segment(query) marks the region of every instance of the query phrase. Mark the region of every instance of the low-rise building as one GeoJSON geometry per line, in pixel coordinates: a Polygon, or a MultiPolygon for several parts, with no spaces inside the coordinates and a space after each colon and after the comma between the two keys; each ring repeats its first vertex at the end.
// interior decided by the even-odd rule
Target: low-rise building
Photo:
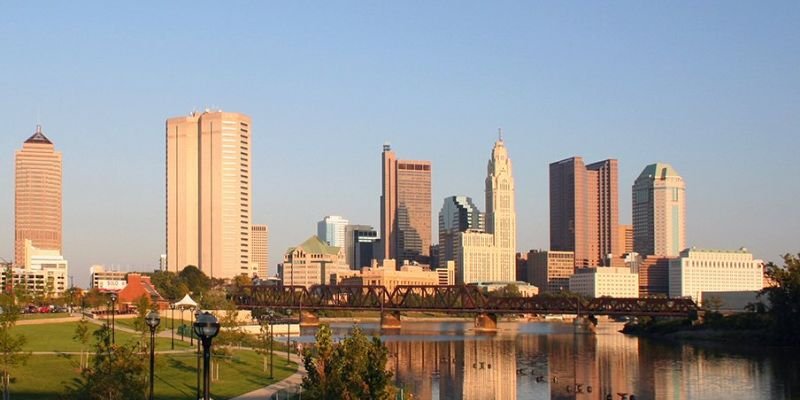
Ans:
{"type": "Polygon", "coordinates": [[[569,251],[553,251],[531,250],[527,255],[528,281],[538,288],[543,293],[557,293],[563,290],[569,289],[569,278],[575,273],[575,268],[574,253],[569,251]]]}
{"type": "Polygon", "coordinates": [[[325,285],[335,284],[344,277],[356,273],[346,264],[343,248],[327,245],[318,236],[314,235],[298,246],[289,248],[284,255],[284,262],[278,266],[278,273],[284,286],[303,286],[307,288],[321,284],[325,285]]]}
{"type": "Polygon", "coordinates": [[[439,273],[426,266],[416,265],[403,265],[400,269],[396,269],[395,260],[388,259],[383,261],[383,266],[378,266],[377,261],[373,261],[371,267],[362,268],[360,274],[352,275],[341,280],[340,284],[345,285],[384,286],[388,292],[392,292],[397,286],[403,285],[426,286],[439,286],[439,273]]]}
{"type": "Polygon", "coordinates": [[[40,249],[33,246],[31,240],[25,240],[24,244],[25,268],[11,268],[11,283],[7,282],[9,273],[2,273],[2,287],[6,288],[10,286],[13,288],[24,287],[29,293],[47,296],[60,296],[69,286],[69,274],[68,261],[61,255],[59,250],[52,250],[40,249]]]}
{"type": "Polygon", "coordinates": [[[625,260],[625,265],[632,270],[630,271],[639,274],[639,297],[667,297],[669,286],[668,272],[670,259],[664,257],[651,255],[643,259],[637,252],[633,252],[626,255],[625,260]]]}
{"type": "Polygon", "coordinates": [[[631,272],[629,268],[625,267],[590,267],[588,268],[580,268],[569,278],[569,290],[582,295],[595,298],[605,296],[621,298],[637,298],[639,293],[639,279],[638,274],[631,272]]]}
{"type": "Polygon", "coordinates": [[[142,296],[146,296],[152,305],[161,310],[169,309],[169,302],[164,298],[160,294],[152,283],[149,276],[145,276],[138,273],[128,273],[126,277],[126,283],[125,287],[117,292],[118,297],[115,306],[119,312],[132,312],[136,310],[136,304],[142,296]]]}
{"type": "Polygon", "coordinates": [[[105,266],[101,265],[94,265],[90,267],[90,288],[96,288],[102,291],[118,291],[123,289],[127,284],[126,276],[128,272],[120,271],[107,270],[105,266]]]}
{"type": "Polygon", "coordinates": [[[530,283],[519,281],[496,281],[494,282],[479,282],[471,284],[481,289],[486,293],[488,293],[507,288],[511,285],[515,286],[522,297],[530,297],[535,296],[539,293],[539,289],[535,286],[528,284],[530,283]]]}
{"type": "Polygon", "coordinates": [[[435,269],[439,276],[439,285],[443,286],[446,285],[455,285],[455,261],[450,260],[445,263],[446,266],[435,269]]]}
{"type": "Polygon", "coordinates": [[[696,302],[702,302],[702,293],[738,291],[756,291],[762,289],[764,282],[762,261],[753,259],[752,253],[743,248],[736,250],[714,250],[691,248],[680,251],[680,256],[670,260],[668,273],[669,281],[669,297],[690,297],[696,302]]]}

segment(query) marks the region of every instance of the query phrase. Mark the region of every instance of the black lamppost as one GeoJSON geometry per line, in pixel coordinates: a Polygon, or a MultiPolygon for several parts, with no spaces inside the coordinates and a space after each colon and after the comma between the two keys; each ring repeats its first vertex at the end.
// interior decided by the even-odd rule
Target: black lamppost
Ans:
{"type": "Polygon", "coordinates": [[[203,350],[203,366],[204,370],[203,389],[203,400],[210,400],[210,351],[212,339],[219,333],[220,325],[216,317],[208,312],[197,315],[196,322],[193,324],[194,332],[198,337],[198,341],[202,342],[203,350]]]}
{"type": "Polygon", "coordinates": [[[174,311],[176,307],[175,303],[171,303],[170,305],[171,313],[171,350],[174,350],[174,311]]]}
{"type": "MultiPolygon", "coordinates": [[[[198,339],[196,351],[196,370],[197,372],[196,377],[197,381],[196,386],[196,391],[197,397],[199,400],[201,395],[200,388],[200,347],[201,343],[198,339]]],[[[199,310],[195,309],[194,313],[190,316],[196,321],[200,314],[199,310]]],[[[192,330],[190,330],[190,341],[192,341],[195,334],[194,331],[194,322],[192,322],[192,330]]]]}
{"type": "Polygon", "coordinates": [[[145,323],[149,326],[151,335],[150,340],[150,376],[149,399],[153,400],[154,388],[154,361],[155,339],[155,333],[157,328],[160,323],[160,314],[156,311],[150,311],[145,318],[145,323]]]}
{"type": "Polygon", "coordinates": [[[274,318],[274,312],[271,310],[267,310],[265,314],[266,319],[268,323],[268,328],[270,336],[270,341],[269,339],[270,347],[270,373],[269,378],[271,381],[274,377],[273,372],[274,361],[273,363],[273,355],[274,351],[273,350],[274,336],[273,325],[272,325],[274,318]]]}
{"type": "Polygon", "coordinates": [[[185,309],[182,305],[180,309],[181,319],[181,327],[180,331],[181,335],[181,340],[183,343],[184,339],[184,329],[185,331],[184,322],[184,311],[185,309]]]}
{"type": "Polygon", "coordinates": [[[112,314],[112,320],[111,324],[112,334],[112,344],[115,344],[115,304],[118,298],[116,293],[111,293],[110,298],[111,302],[112,314]]]}
{"type": "MultiPolygon", "coordinates": [[[[197,314],[199,314],[199,310],[195,309],[195,310],[190,316],[190,324],[194,325],[194,321],[196,318],[197,314]]],[[[194,346],[194,341],[193,339],[195,335],[194,335],[192,331],[190,331],[190,345],[194,346]]]]}

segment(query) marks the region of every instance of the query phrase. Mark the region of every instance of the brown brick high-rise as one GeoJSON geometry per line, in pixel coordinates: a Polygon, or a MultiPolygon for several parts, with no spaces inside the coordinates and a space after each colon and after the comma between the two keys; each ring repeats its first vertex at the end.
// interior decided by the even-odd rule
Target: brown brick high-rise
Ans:
{"type": "Polygon", "coordinates": [[[384,145],[382,156],[381,234],[382,250],[381,257],[395,259],[399,268],[406,261],[424,261],[428,257],[431,243],[431,165],[430,161],[418,161],[398,160],[389,145],[384,145]]]}
{"type": "Polygon", "coordinates": [[[622,254],[620,249],[618,221],[618,160],[610,159],[586,165],[581,157],[574,157],[550,164],[550,249],[556,251],[574,251],[576,267],[609,265],[608,254],[618,257],[622,254]]]}

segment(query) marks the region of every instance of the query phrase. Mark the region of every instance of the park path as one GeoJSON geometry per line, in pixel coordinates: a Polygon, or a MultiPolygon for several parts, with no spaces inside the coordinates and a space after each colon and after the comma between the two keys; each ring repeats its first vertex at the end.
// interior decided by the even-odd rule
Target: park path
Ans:
{"type": "Polygon", "coordinates": [[[301,358],[295,354],[291,354],[291,360],[297,363],[298,369],[294,374],[280,381],[270,385],[250,392],[233,398],[230,400],[254,400],[269,399],[273,398],[276,394],[282,390],[287,390],[296,388],[302,383],[302,379],[306,373],[301,358]]]}

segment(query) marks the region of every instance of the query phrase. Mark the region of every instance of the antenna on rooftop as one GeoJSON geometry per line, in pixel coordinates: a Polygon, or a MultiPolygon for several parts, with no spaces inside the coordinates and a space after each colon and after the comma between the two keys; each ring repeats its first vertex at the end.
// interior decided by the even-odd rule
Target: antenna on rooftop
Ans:
{"type": "Polygon", "coordinates": [[[502,142],[503,140],[502,133],[502,129],[500,128],[498,128],[498,140],[502,142]]]}

